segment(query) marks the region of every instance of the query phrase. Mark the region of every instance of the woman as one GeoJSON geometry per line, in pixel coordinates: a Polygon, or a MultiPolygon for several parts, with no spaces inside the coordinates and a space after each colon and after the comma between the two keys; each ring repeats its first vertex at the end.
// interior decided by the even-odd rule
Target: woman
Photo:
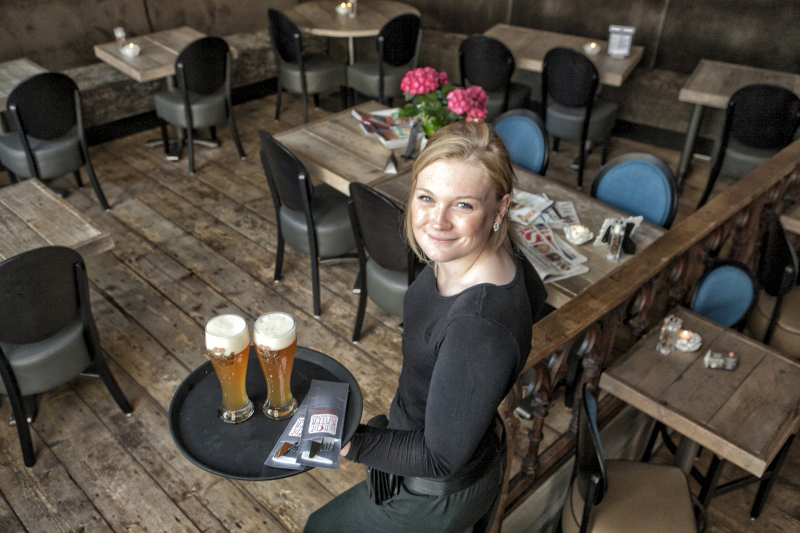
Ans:
{"type": "Polygon", "coordinates": [[[503,455],[495,424],[496,410],[521,371],[531,347],[531,324],[547,298],[541,281],[529,264],[511,251],[512,228],[507,215],[515,178],[506,149],[497,134],[485,124],[458,122],[437,131],[414,163],[405,230],[413,250],[429,264],[408,289],[404,302],[403,366],[391,408],[388,429],[361,425],[341,454],[374,469],[370,488],[366,481],[356,485],[309,516],[306,532],[449,531],[460,532],[492,514],[502,479],[503,455]],[[381,490],[394,481],[394,490],[381,490]]]}

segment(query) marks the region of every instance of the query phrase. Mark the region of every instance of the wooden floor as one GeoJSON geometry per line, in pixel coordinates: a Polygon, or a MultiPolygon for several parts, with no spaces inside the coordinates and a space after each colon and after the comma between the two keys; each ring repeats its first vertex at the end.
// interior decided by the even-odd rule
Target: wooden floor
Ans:
{"type": "MultiPolygon", "coordinates": [[[[297,125],[301,117],[298,99],[286,94],[281,123],[273,122],[274,97],[249,102],[234,109],[248,159],[239,160],[226,129],[220,129],[221,149],[197,148],[197,174],[189,176],[185,158],[176,164],[166,162],[161,151],[144,147],[145,140],[157,136],[156,129],[93,147],[90,156],[113,210],[104,213],[89,187],[80,190],[66,177],[55,181],[72,191],[67,200],[98,226],[113,234],[115,249],[87,260],[93,308],[103,349],[121,386],[135,408],[131,418],[122,414],[98,379],[81,378],[43,395],[39,415],[32,427],[37,462],[33,468],[23,467],[15,428],[0,423],[0,532],[145,531],[300,531],[309,513],[362,478],[363,468],[344,461],[339,471],[319,469],[279,481],[265,482],[230,481],[204,472],[185,459],[172,443],[165,418],[173,392],[186,375],[204,361],[203,327],[208,318],[223,312],[237,312],[251,319],[268,310],[285,310],[297,317],[299,343],[332,355],[354,373],[365,396],[364,419],[387,410],[395,389],[401,362],[398,320],[370,306],[361,343],[354,345],[349,341],[357,300],[351,291],[357,265],[352,261],[322,265],[322,318],[313,319],[308,259],[288,249],[281,283],[272,282],[276,238],[272,204],[258,156],[257,129],[275,132],[297,125]]],[[[800,501],[797,497],[800,454],[796,443],[766,510],[757,522],[747,519],[753,490],[739,491],[713,501],[708,531],[800,531],[800,501]]],[[[547,176],[573,184],[576,174],[568,168],[577,150],[564,142],[562,152],[553,155],[547,176]]],[[[699,161],[681,199],[680,217],[692,212],[708,165],[699,161]]],[[[614,138],[612,155],[645,150],[661,157],[675,169],[678,153],[614,138]]],[[[568,427],[569,414],[563,407],[548,418],[545,446],[568,427]]],[[[587,161],[587,185],[599,166],[598,152],[587,161]]],[[[11,412],[7,401],[0,403],[0,418],[6,420],[11,412]]]]}

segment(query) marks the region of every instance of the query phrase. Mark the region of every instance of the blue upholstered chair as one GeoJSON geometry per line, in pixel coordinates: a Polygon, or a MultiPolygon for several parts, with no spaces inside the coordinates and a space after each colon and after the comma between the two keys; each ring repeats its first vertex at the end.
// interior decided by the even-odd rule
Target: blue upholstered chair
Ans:
{"type": "Polygon", "coordinates": [[[706,186],[697,208],[705,204],[709,197],[717,178],[720,174],[739,180],[793,141],[800,122],[800,98],[791,91],[785,88],[766,84],[756,84],[743,87],[731,96],[726,109],[726,116],[722,131],[715,145],[715,154],[706,186]]]}
{"type": "Polygon", "coordinates": [[[677,210],[677,186],[674,176],[668,167],[657,157],[644,153],[631,153],[614,158],[601,168],[592,184],[591,195],[600,200],[632,215],[641,216],[648,222],[667,228],[671,225],[677,210]]]}
{"type": "Polygon", "coordinates": [[[732,261],[721,261],[713,264],[698,281],[690,307],[695,312],[726,327],[733,328],[739,328],[757,299],[757,287],[755,281],[746,266],[740,263],[732,261]]]}
{"type": "Polygon", "coordinates": [[[544,175],[549,161],[549,138],[542,119],[535,112],[525,109],[512,109],[498,116],[494,121],[493,128],[502,139],[510,155],[512,163],[537,174],[544,175]]]}

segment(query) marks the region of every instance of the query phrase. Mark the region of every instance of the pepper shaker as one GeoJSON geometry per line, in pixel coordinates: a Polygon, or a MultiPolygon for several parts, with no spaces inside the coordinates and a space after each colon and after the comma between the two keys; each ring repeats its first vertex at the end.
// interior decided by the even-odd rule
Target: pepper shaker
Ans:
{"type": "Polygon", "coordinates": [[[606,256],[607,260],[618,260],[620,256],[622,248],[622,244],[625,233],[625,225],[620,221],[616,221],[611,228],[609,238],[609,247],[606,256]]]}

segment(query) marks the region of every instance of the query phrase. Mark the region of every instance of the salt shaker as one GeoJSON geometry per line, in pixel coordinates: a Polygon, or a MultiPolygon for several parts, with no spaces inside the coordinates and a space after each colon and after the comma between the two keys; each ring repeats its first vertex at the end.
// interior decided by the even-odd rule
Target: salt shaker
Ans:
{"type": "Polygon", "coordinates": [[[355,18],[357,14],[357,0],[351,0],[352,7],[351,10],[350,14],[350,18],[355,18]]]}
{"type": "Polygon", "coordinates": [[[673,315],[670,315],[664,318],[658,340],[657,348],[659,352],[664,355],[668,355],[673,351],[678,334],[682,327],[682,319],[678,318],[673,315]]]}
{"type": "Polygon", "coordinates": [[[606,257],[609,260],[618,260],[620,256],[622,248],[622,243],[625,232],[625,225],[620,221],[616,221],[612,226],[609,233],[609,245],[606,257]]]}
{"type": "Polygon", "coordinates": [[[125,45],[126,37],[126,33],[123,27],[118,26],[113,29],[113,31],[117,44],[121,48],[125,45]]]}

